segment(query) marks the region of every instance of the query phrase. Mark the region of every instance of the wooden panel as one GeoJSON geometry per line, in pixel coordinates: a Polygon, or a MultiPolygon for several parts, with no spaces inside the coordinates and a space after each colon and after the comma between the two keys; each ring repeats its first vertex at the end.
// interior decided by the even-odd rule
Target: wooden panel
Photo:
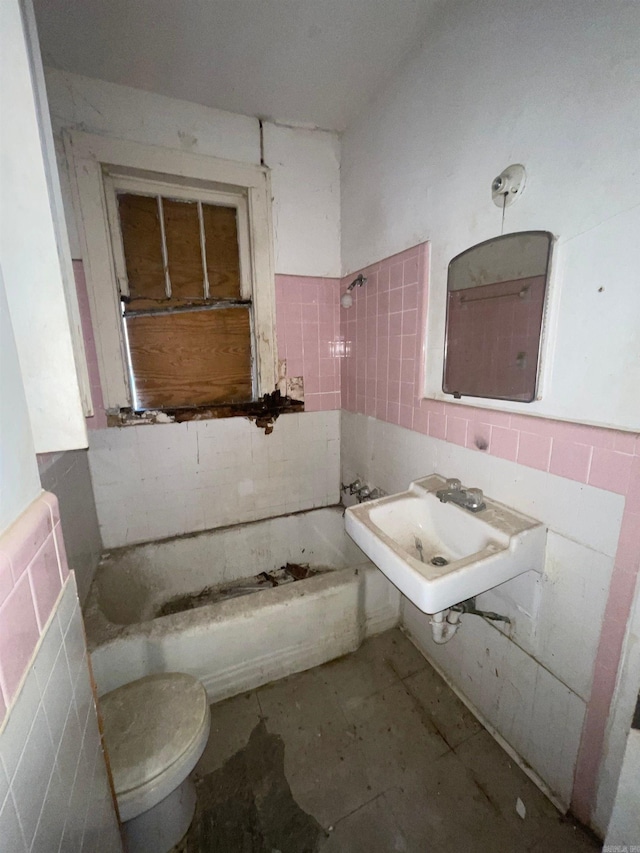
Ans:
{"type": "Polygon", "coordinates": [[[167,248],[169,274],[171,282],[172,299],[204,299],[204,280],[198,211],[196,203],[163,198],[164,223],[167,248]]]}
{"type": "Polygon", "coordinates": [[[196,311],[149,316],[131,317],[126,320],[131,359],[139,408],[168,408],[205,405],[215,403],[249,401],[252,395],[251,366],[251,340],[249,308],[238,308],[196,311]]]}
{"type": "Polygon", "coordinates": [[[240,268],[236,212],[235,208],[231,208],[208,204],[202,204],[205,237],[207,272],[209,280],[209,290],[211,298],[240,298],[240,268]]]}
{"type": "Polygon", "coordinates": [[[127,275],[131,298],[144,297],[154,299],[165,299],[165,282],[162,251],[162,241],[157,199],[153,197],[130,194],[122,194],[117,196],[127,275]]]}

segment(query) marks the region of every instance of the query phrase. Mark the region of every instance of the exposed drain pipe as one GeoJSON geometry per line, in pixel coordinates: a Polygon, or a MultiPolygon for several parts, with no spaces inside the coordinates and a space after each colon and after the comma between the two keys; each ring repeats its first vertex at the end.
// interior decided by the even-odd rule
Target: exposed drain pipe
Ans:
{"type": "Polygon", "coordinates": [[[491,621],[501,621],[509,624],[511,620],[506,616],[494,612],[478,610],[475,606],[475,596],[463,602],[454,605],[449,609],[433,614],[431,621],[433,639],[436,644],[445,644],[454,636],[460,626],[461,613],[480,616],[491,621]]]}
{"type": "Polygon", "coordinates": [[[430,621],[432,628],[433,641],[438,644],[445,644],[454,636],[460,626],[460,622],[461,612],[448,610],[435,613],[430,621]]]}

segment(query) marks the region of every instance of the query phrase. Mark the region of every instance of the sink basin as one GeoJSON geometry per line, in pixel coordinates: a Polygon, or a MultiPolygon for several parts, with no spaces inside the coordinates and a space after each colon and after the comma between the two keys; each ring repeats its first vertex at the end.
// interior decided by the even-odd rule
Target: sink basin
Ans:
{"type": "Polygon", "coordinates": [[[445,479],[436,474],[412,483],[407,491],[348,508],[344,517],[347,533],[403,594],[425,613],[436,613],[488,590],[527,571],[543,571],[547,529],[540,522],[485,497],[486,508],[475,513],[451,503],[441,503],[434,493],[445,486],[445,479]]]}

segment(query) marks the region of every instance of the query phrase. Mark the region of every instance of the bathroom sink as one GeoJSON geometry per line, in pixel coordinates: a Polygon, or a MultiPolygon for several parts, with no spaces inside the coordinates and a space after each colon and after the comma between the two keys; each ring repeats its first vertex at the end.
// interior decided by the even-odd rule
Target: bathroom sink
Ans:
{"type": "Polygon", "coordinates": [[[423,612],[436,613],[488,590],[527,571],[543,571],[547,529],[540,522],[485,497],[484,508],[473,512],[454,503],[443,503],[436,495],[448,482],[437,474],[411,483],[407,491],[350,507],[346,510],[345,523],[348,534],[398,589],[423,612]]]}

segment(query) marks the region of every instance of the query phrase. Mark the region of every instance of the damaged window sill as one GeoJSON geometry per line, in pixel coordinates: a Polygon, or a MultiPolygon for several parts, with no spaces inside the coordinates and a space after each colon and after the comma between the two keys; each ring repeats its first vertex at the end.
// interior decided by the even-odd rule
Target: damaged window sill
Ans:
{"type": "Polygon", "coordinates": [[[115,427],[175,423],[190,421],[238,417],[245,417],[255,422],[257,427],[264,429],[266,434],[270,434],[277,418],[282,414],[295,413],[304,411],[304,402],[282,395],[278,389],[254,401],[199,407],[190,407],[170,409],[137,411],[124,408],[107,412],[107,427],[115,427]]]}

